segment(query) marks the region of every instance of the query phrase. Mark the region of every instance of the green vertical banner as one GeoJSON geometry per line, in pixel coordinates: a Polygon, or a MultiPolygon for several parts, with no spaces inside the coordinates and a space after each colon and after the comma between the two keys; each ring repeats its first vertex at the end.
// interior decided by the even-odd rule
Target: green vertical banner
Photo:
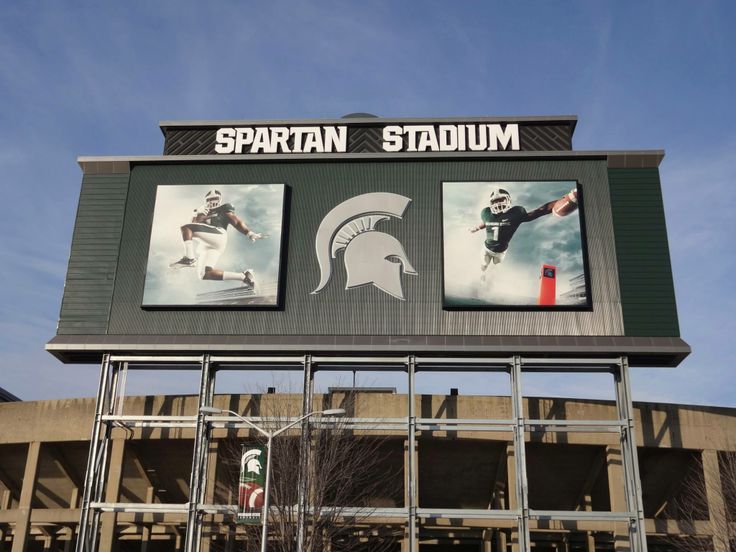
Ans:
{"type": "Polygon", "coordinates": [[[261,524],[265,494],[266,452],[266,446],[255,444],[250,445],[246,444],[242,447],[239,483],[237,523],[256,525],[261,524]]]}

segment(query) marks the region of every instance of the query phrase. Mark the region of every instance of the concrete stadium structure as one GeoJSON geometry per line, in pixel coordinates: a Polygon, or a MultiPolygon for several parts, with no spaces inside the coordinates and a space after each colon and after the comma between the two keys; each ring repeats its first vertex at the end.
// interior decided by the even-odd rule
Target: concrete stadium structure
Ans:
{"type": "MultiPolygon", "coordinates": [[[[386,469],[398,474],[383,496],[375,496],[375,514],[361,523],[369,528],[406,536],[408,489],[414,489],[418,502],[416,510],[417,541],[421,550],[513,550],[517,548],[516,519],[489,519],[483,510],[507,510],[512,514],[516,507],[514,446],[510,432],[472,427],[473,420],[512,418],[511,398],[497,396],[415,395],[417,473],[407,475],[408,455],[405,430],[409,407],[406,395],[386,391],[352,394],[341,391],[314,396],[314,408],[347,407],[349,420],[384,418],[378,432],[388,435],[381,452],[386,469]]],[[[576,521],[534,519],[533,511],[619,512],[626,510],[619,435],[591,427],[589,431],[559,431],[535,428],[533,421],[617,420],[616,405],[610,401],[524,397],[523,402],[531,542],[535,550],[628,550],[628,530],[626,522],[595,519],[576,521]]],[[[95,412],[94,398],[0,403],[0,550],[72,550],[78,529],[91,425],[95,412]]],[[[113,408],[128,415],[128,422],[117,422],[111,432],[105,501],[119,506],[102,510],[98,550],[182,550],[187,521],[187,510],[198,404],[196,396],[143,396],[126,398],[113,408]],[[182,424],[178,427],[157,427],[139,422],[147,416],[175,416],[182,424]],[[180,504],[180,512],[156,511],[155,504],[180,504]]],[[[696,535],[709,540],[713,530],[709,518],[734,518],[733,504],[724,504],[718,470],[726,455],[736,454],[736,409],[637,402],[634,419],[648,549],[671,550],[671,536],[696,535]],[[673,519],[673,504],[687,500],[682,482],[694,479],[700,481],[709,506],[695,521],[673,519]]],[[[234,490],[223,477],[223,453],[217,447],[226,437],[248,438],[248,430],[215,426],[207,455],[208,473],[204,494],[206,504],[232,505],[234,490]]],[[[298,414],[302,395],[267,394],[263,395],[214,395],[214,405],[251,416],[267,411],[270,403],[292,404],[298,414]]],[[[233,523],[233,516],[221,512],[205,514],[202,547],[236,551],[234,539],[221,529],[233,523]]],[[[396,537],[396,551],[406,538],[396,537]]]]}

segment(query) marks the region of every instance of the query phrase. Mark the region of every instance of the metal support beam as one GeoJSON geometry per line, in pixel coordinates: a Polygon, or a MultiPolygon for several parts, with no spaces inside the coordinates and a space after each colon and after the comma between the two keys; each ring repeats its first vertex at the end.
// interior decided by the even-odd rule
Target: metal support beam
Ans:
{"type": "Polygon", "coordinates": [[[211,406],[214,390],[214,383],[211,377],[210,368],[210,355],[204,355],[201,359],[200,384],[199,389],[197,423],[193,451],[192,466],[190,480],[187,525],[184,548],[185,552],[198,552],[199,546],[201,515],[197,509],[197,505],[203,501],[204,497],[203,481],[206,481],[206,453],[209,441],[209,430],[204,415],[200,409],[205,406],[211,406]]]}
{"type": "Polygon", "coordinates": [[[25,552],[27,541],[30,532],[30,528],[32,504],[36,483],[41,443],[37,441],[29,443],[18,511],[13,540],[12,552],[25,552]]]}
{"type": "Polygon", "coordinates": [[[629,380],[629,366],[627,357],[621,357],[618,370],[615,374],[616,402],[619,418],[626,421],[627,425],[621,430],[621,450],[627,508],[633,515],[629,525],[629,534],[630,544],[633,552],[647,552],[647,547],[638,460],[635,435],[634,413],[629,380]]]}
{"type": "MultiPolygon", "coordinates": [[[[115,439],[112,443],[112,449],[110,467],[105,498],[106,502],[116,502],[118,499],[122,478],[124,455],[125,443],[125,439],[115,439]]],[[[117,520],[117,515],[113,512],[102,514],[102,525],[100,533],[100,546],[101,550],[106,551],[112,550],[115,534],[115,528],[117,520]]]]}
{"type": "MultiPolygon", "coordinates": [[[[302,552],[305,542],[307,523],[306,517],[308,509],[310,458],[311,454],[311,443],[310,418],[305,418],[302,422],[301,427],[298,484],[297,525],[296,546],[297,552],[302,552]]],[[[314,377],[312,359],[311,355],[305,355],[303,364],[302,409],[301,415],[305,416],[311,412],[314,389],[314,377]]]]}
{"type": "MultiPolygon", "coordinates": [[[[418,548],[418,525],[432,519],[465,519],[468,523],[486,527],[489,519],[499,523],[493,526],[509,532],[519,552],[530,552],[530,530],[537,531],[539,524],[580,522],[590,528],[592,523],[626,523],[634,552],[646,552],[641,497],[627,359],[557,359],[510,357],[484,358],[345,356],[340,357],[282,356],[114,356],[105,355],[103,359],[82,503],[77,552],[95,551],[100,513],[113,511],[129,517],[137,510],[144,516],[175,515],[188,520],[183,548],[188,552],[199,552],[202,548],[202,515],[221,506],[209,505],[214,495],[206,495],[208,474],[214,463],[208,444],[212,427],[246,427],[225,417],[205,416],[122,415],[122,397],[118,399],[116,389],[124,387],[126,369],[201,369],[198,406],[212,406],[216,370],[303,369],[302,415],[313,410],[314,374],[317,370],[405,370],[408,378],[407,417],[394,419],[372,418],[346,418],[342,421],[351,429],[379,429],[399,434],[406,430],[405,485],[405,508],[395,509],[389,517],[406,520],[405,550],[415,552],[418,548]],[[540,431],[620,433],[622,473],[625,489],[621,494],[621,507],[606,515],[580,509],[576,511],[530,511],[526,468],[525,432],[540,431]],[[495,499],[488,510],[432,510],[418,508],[418,488],[417,431],[513,432],[513,448],[504,466],[508,469],[509,487],[505,497],[509,510],[498,510],[495,499]],[[104,504],[107,460],[111,429],[117,425],[132,427],[189,427],[196,430],[190,480],[189,503],[176,505],[111,505],[109,492],[104,504]],[[507,420],[418,418],[416,414],[416,372],[446,370],[465,372],[508,372],[511,383],[512,418],[507,420]],[[539,420],[524,417],[521,373],[536,371],[565,372],[607,372],[615,375],[618,416],[616,420],[539,420]]],[[[306,519],[309,512],[309,456],[310,430],[331,427],[332,421],[318,420],[302,423],[299,490],[297,509],[297,550],[301,552],[306,538],[306,519]]],[[[508,534],[496,532],[499,542],[508,534]]],[[[584,496],[590,484],[586,483],[581,492],[584,496]]],[[[273,422],[263,418],[265,426],[273,422]]],[[[381,518],[370,516],[377,523],[381,518]]]]}
{"type": "MultiPolygon", "coordinates": [[[[107,481],[107,468],[113,425],[103,420],[104,415],[111,415],[114,409],[119,380],[120,364],[111,362],[110,367],[111,372],[108,381],[108,385],[102,397],[102,407],[101,426],[102,432],[101,441],[98,447],[98,456],[96,464],[95,485],[92,495],[92,502],[102,501],[107,481]]],[[[93,551],[97,549],[97,540],[99,535],[100,517],[101,512],[96,509],[91,509],[90,516],[90,546],[89,550],[93,551]]]]}
{"type": "Polygon", "coordinates": [[[521,360],[520,356],[514,356],[511,367],[510,374],[512,395],[511,399],[514,419],[516,423],[513,434],[514,444],[514,454],[516,465],[516,500],[519,513],[519,546],[520,552],[530,552],[531,548],[529,528],[528,487],[526,469],[525,436],[525,422],[523,408],[523,398],[521,382],[521,360]]]}
{"type": "Polygon", "coordinates": [[[76,552],[85,552],[93,550],[90,540],[91,535],[90,520],[91,509],[90,505],[93,500],[94,492],[97,486],[99,473],[98,466],[98,454],[100,443],[100,436],[102,424],[102,417],[104,413],[105,399],[108,393],[108,383],[110,376],[110,354],[104,354],[102,360],[97,394],[95,415],[91,435],[82,502],[78,536],[76,547],[76,552]]]}
{"type": "Polygon", "coordinates": [[[408,435],[407,468],[406,473],[408,521],[408,552],[415,552],[419,549],[416,541],[417,533],[417,508],[418,504],[417,481],[416,437],[415,392],[415,381],[416,359],[414,356],[409,356],[406,363],[408,379],[408,391],[407,395],[408,405],[407,427],[408,435]]]}

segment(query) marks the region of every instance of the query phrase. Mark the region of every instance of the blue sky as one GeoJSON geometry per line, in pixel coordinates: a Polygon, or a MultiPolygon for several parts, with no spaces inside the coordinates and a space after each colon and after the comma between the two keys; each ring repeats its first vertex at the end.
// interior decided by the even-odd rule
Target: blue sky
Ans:
{"type": "MultiPolygon", "coordinates": [[[[0,14],[0,158],[4,207],[0,299],[0,385],[26,400],[93,395],[97,367],[61,365],[42,348],[55,331],[81,178],[76,156],[160,154],[163,143],[157,121],[176,119],[332,118],[359,111],[385,116],[579,115],[574,149],[665,149],[661,171],[682,334],[695,352],[677,369],[636,370],[633,381],[635,399],[736,406],[732,374],[735,297],[732,274],[736,272],[733,253],[735,186],[736,111],[733,106],[736,9],[733,2],[388,2],[169,2],[4,2],[0,14]]],[[[553,394],[586,393],[596,385],[554,378],[531,382],[528,391],[553,394]]],[[[439,381],[427,390],[446,390],[448,382],[439,381]]]]}

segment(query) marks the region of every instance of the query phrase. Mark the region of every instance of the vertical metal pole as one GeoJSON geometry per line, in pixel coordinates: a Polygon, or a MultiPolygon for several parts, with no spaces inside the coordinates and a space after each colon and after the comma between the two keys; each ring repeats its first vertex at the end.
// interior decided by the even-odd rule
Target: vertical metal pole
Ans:
{"type": "Polygon", "coordinates": [[[406,482],[408,490],[408,533],[408,552],[414,552],[417,550],[416,541],[416,511],[417,507],[415,494],[416,484],[416,427],[415,404],[415,382],[416,358],[414,355],[410,355],[407,360],[408,384],[408,416],[407,420],[408,442],[408,468],[406,476],[406,482]]]}
{"type": "Polygon", "coordinates": [[[125,396],[125,392],[127,380],[128,368],[128,362],[122,363],[121,375],[119,376],[120,382],[118,386],[120,391],[119,392],[119,398],[116,393],[116,401],[117,403],[114,412],[117,415],[123,415],[123,405],[125,396]]]}
{"type": "Polygon", "coordinates": [[[268,519],[269,515],[270,499],[269,495],[270,487],[271,460],[272,446],[272,441],[273,435],[269,432],[267,444],[267,462],[265,478],[264,501],[263,512],[261,552],[266,552],[267,547],[268,529],[268,519]]]}
{"type": "Polygon", "coordinates": [[[209,387],[209,370],[210,366],[209,355],[203,355],[201,363],[200,384],[198,398],[198,406],[195,438],[193,449],[192,468],[190,478],[189,500],[185,544],[185,552],[197,552],[196,543],[200,516],[198,511],[201,481],[202,461],[202,453],[206,430],[205,415],[200,411],[201,406],[206,406],[207,394],[209,387]]]}
{"type": "Polygon", "coordinates": [[[638,460],[635,435],[634,412],[629,376],[629,366],[628,359],[625,355],[620,360],[616,377],[616,400],[620,418],[626,421],[626,426],[621,433],[622,456],[626,488],[627,506],[630,511],[635,513],[634,523],[630,527],[630,534],[632,549],[636,552],[647,552],[645,525],[638,460]]]}
{"type": "Polygon", "coordinates": [[[91,497],[93,489],[95,485],[95,472],[94,468],[96,464],[99,439],[100,426],[104,403],[104,393],[107,387],[110,361],[110,354],[104,354],[102,360],[96,402],[95,413],[90,441],[90,446],[86,471],[77,543],[75,548],[76,552],[85,552],[90,549],[87,547],[89,530],[88,529],[91,497]]]}
{"type": "MultiPolygon", "coordinates": [[[[210,448],[210,427],[206,425],[204,429],[203,439],[200,457],[200,485],[196,503],[201,504],[205,502],[206,489],[208,480],[208,469],[209,467],[208,456],[210,448]]],[[[204,406],[212,406],[214,398],[216,378],[216,369],[210,364],[207,375],[207,380],[205,388],[204,406]]],[[[201,550],[202,528],[202,521],[200,517],[197,524],[196,541],[196,551],[201,550]]],[[[209,357],[205,360],[209,363],[209,357]]]]}
{"type": "Polygon", "coordinates": [[[513,358],[510,374],[512,393],[511,397],[513,414],[516,423],[514,429],[514,451],[516,470],[516,485],[517,503],[520,511],[518,532],[519,536],[519,546],[520,552],[529,552],[531,549],[529,529],[528,489],[525,452],[525,430],[523,406],[523,395],[521,387],[521,357],[516,354],[513,358]]]}
{"type": "MultiPolygon", "coordinates": [[[[97,468],[97,481],[95,490],[92,499],[93,502],[102,502],[107,481],[107,465],[110,448],[110,441],[113,428],[111,422],[103,422],[104,426],[102,442],[98,452],[99,456],[97,468]]],[[[104,394],[103,405],[103,413],[110,415],[114,413],[115,398],[117,394],[119,378],[120,363],[111,363],[111,379],[108,380],[108,387],[104,394]]],[[[96,550],[99,530],[100,516],[101,512],[97,509],[93,509],[91,513],[90,536],[90,550],[96,550]]]]}
{"type": "MultiPolygon", "coordinates": [[[[302,422],[300,441],[300,463],[298,477],[297,531],[296,540],[296,546],[297,552],[302,552],[304,545],[306,533],[306,525],[308,505],[309,475],[309,463],[311,443],[310,428],[310,418],[305,418],[302,422]]],[[[307,354],[304,358],[302,417],[312,412],[312,403],[314,386],[312,356],[307,354]]]]}

